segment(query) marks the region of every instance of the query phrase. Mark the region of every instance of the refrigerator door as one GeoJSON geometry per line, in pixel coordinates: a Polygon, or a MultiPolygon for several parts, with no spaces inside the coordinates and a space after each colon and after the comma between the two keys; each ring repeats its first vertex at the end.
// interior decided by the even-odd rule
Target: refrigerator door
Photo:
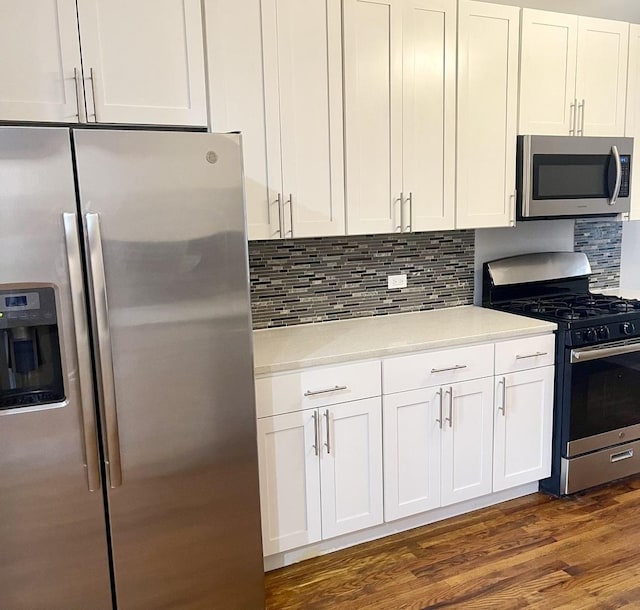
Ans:
{"type": "MultiPolygon", "coordinates": [[[[73,221],[76,205],[69,131],[60,128],[0,127],[0,288],[42,295],[52,286],[54,292],[65,399],[44,405],[0,410],[0,609],[23,610],[112,609],[103,495],[101,491],[89,345],[85,326],[81,326],[84,312],[74,321],[72,298],[84,306],[82,280],[78,249],[73,250],[73,237],[77,245],[77,228],[73,221]],[[71,214],[66,225],[70,249],[65,246],[65,212],[71,214]],[[70,272],[75,282],[73,295],[70,272]]],[[[37,343],[38,358],[45,362],[51,355],[51,350],[37,343]]],[[[3,299],[0,310],[5,320],[9,319],[8,303],[3,299]]],[[[27,319],[34,310],[19,312],[27,319]]]]}
{"type": "Polygon", "coordinates": [[[150,608],[213,609],[256,609],[264,606],[248,276],[239,136],[187,132],[74,130],[78,179],[90,271],[101,403],[108,456],[108,494],[118,610],[146,610],[150,608]]]}

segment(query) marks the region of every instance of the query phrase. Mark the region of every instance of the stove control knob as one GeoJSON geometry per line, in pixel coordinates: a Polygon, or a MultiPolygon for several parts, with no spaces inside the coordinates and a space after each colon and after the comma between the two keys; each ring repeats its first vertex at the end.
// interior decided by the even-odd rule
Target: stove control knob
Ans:
{"type": "Polygon", "coordinates": [[[635,334],[636,330],[635,324],[632,322],[626,322],[621,325],[621,332],[625,335],[629,336],[635,334]]]}
{"type": "Polygon", "coordinates": [[[595,329],[591,328],[589,328],[584,331],[583,336],[585,341],[587,342],[591,342],[596,341],[597,337],[595,329]]]}
{"type": "Polygon", "coordinates": [[[602,340],[606,340],[610,338],[610,332],[608,327],[602,327],[597,330],[597,333],[598,339],[602,340]]]}

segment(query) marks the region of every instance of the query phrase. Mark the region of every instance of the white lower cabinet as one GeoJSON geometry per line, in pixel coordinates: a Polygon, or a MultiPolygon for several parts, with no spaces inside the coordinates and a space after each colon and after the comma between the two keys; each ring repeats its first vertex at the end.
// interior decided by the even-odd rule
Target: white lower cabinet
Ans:
{"type": "Polygon", "coordinates": [[[491,493],[493,377],[454,383],[445,387],[433,387],[384,396],[385,511],[385,519],[389,521],[491,493]]]}
{"type": "Polygon", "coordinates": [[[555,338],[551,333],[502,341],[408,354],[261,376],[256,381],[258,446],[264,555],[269,556],[390,522],[536,482],[550,475],[551,461],[555,338]]]}
{"type": "Polygon", "coordinates": [[[442,505],[445,506],[491,493],[493,425],[492,419],[493,393],[493,378],[483,378],[456,384],[445,390],[443,408],[444,414],[442,441],[442,505]],[[448,413],[445,411],[448,399],[448,413]]]}
{"type": "Polygon", "coordinates": [[[550,476],[553,403],[554,366],[545,366],[496,377],[495,398],[495,423],[493,491],[498,491],[550,476]]]}
{"type": "Polygon", "coordinates": [[[266,556],[382,523],[383,518],[382,471],[382,421],[380,397],[375,397],[341,404],[258,419],[258,445],[263,541],[263,549],[266,556]]]}

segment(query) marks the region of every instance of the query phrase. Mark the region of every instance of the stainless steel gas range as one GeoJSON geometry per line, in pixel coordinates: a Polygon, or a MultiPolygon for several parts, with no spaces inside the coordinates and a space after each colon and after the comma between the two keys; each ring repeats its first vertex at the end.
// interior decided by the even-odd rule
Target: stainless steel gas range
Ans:
{"type": "Polygon", "coordinates": [[[555,495],[565,495],[619,478],[640,472],[640,301],[591,293],[589,289],[590,264],[585,254],[570,252],[529,254],[496,260],[483,264],[483,305],[509,312],[557,322],[553,452],[551,477],[541,482],[541,488],[555,495]]]}

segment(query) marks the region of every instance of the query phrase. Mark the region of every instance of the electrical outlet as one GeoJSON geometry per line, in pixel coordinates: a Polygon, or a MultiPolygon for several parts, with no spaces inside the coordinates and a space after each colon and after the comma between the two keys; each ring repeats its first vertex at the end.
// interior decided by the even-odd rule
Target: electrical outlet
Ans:
{"type": "Polygon", "coordinates": [[[398,275],[392,275],[388,276],[388,289],[399,289],[407,287],[407,274],[400,274],[398,275]]]}

